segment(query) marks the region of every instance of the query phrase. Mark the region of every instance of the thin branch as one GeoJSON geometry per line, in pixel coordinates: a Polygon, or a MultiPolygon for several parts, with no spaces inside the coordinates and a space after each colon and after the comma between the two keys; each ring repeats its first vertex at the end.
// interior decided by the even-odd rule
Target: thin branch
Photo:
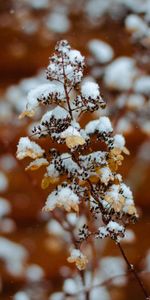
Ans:
{"type": "Polygon", "coordinates": [[[142,291],[144,295],[146,300],[149,300],[150,298],[150,296],[149,296],[147,291],[144,285],[137,272],[133,264],[130,263],[120,243],[119,242],[115,243],[117,244],[120,251],[128,267],[129,271],[131,271],[135,278],[141,288],[142,291]]]}

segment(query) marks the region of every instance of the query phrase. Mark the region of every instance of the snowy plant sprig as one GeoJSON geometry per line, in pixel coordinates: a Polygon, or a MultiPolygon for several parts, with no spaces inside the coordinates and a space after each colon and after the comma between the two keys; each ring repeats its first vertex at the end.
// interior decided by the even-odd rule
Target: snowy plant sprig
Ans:
{"type": "Polygon", "coordinates": [[[45,167],[45,173],[41,185],[43,189],[47,189],[50,185],[55,186],[53,190],[48,196],[44,208],[45,211],[53,212],[63,210],[65,218],[68,214],[73,212],[77,214],[77,219],[84,215],[85,223],[79,231],[78,236],[72,234],[72,226],[70,232],[72,235],[72,246],[70,256],[67,260],[71,263],[74,262],[79,270],[85,269],[88,262],[87,256],[81,252],[81,246],[84,241],[92,243],[98,238],[110,237],[118,243],[124,237],[126,226],[137,219],[137,214],[131,190],[123,181],[118,169],[124,159],[123,154],[130,154],[125,146],[125,140],[123,136],[119,134],[113,134],[113,128],[110,119],[104,116],[100,116],[99,119],[91,121],[83,128],[80,123],[80,118],[81,113],[93,112],[97,110],[105,108],[105,103],[100,94],[100,89],[97,83],[88,81],[82,82],[85,60],[79,51],[71,48],[68,42],[63,40],[56,45],[54,54],[50,57],[50,61],[47,70],[47,76],[48,82],[29,92],[27,99],[27,104],[26,109],[20,116],[33,117],[39,107],[47,108],[47,110],[33,129],[33,136],[44,138],[48,146],[50,141],[54,142],[55,148],[44,149],[36,142],[31,140],[27,137],[21,137],[18,144],[17,151],[17,158],[22,159],[29,156],[32,160],[25,170],[35,170],[43,166],[45,167]],[[61,148],[56,146],[60,144],[65,146],[61,148]]]}

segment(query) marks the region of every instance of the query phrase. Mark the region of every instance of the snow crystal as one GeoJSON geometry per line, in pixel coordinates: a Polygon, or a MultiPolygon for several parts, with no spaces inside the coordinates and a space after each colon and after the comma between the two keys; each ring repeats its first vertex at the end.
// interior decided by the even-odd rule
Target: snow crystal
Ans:
{"type": "Polygon", "coordinates": [[[111,61],[114,55],[114,52],[111,46],[105,42],[100,40],[94,39],[92,40],[90,40],[90,42],[88,44],[89,49],[99,63],[106,63],[110,61],[110,59],[111,61]]]}
{"type": "Polygon", "coordinates": [[[138,72],[135,66],[135,62],[134,59],[127,57],[120,57],[116,59],[107,67],[106,68],[104,78],[105,85],[109,88],[115,89],[120,91],[129,89],[132,87],[133,81],[138,72]],[[122,74],[123,74],[123,76],[119,75],[122,74]]]}
{"type": "Polygon", "coordinates": [[[32,141],[27,137],[23,137],[21,138],[20,138],[17,148],[17,158],[21,160],[22,159],[28,156],[34,159],[35,158],[37,158],[43,156],[44,150],[36,143],[32,141]]]}

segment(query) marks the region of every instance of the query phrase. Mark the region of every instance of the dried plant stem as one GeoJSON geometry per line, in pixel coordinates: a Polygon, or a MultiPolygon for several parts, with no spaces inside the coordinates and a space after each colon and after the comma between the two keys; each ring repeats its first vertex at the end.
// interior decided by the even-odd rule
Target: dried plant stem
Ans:
{"type": "Polygon", "coordinates": [[[143,283],[136,270],[133,264],[130,263],[120,243],[117,243],[119,249],[127,265],[130,272],[132,272],[132,274],[133,274],[141,289],[144,295],[146,300],[149,300],[150,298],[150,296],[149,296],[147,291],[143,283]]]}

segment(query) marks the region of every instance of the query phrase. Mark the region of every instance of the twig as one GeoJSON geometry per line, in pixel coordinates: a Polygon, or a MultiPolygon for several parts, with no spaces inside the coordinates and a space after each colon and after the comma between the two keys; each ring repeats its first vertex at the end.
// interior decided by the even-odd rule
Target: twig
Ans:
{"type": "Polygon", "coordinates": [[[147,291],[144,285],[137,272],[133,264],[130,263],[120,243],[119,242],[115,243],[117,244],[120,251],[128,267],[129,271],[131,271],[135,278],[141,288],[142,291],[144,295],[146,300],[149,300],[150,298],[150,296],[149,296],[147,291]]]}

